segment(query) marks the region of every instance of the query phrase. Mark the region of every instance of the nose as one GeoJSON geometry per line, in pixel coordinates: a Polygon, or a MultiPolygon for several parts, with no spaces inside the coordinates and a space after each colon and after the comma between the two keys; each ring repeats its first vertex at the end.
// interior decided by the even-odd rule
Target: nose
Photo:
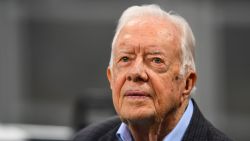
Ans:
{"type": "Polygon", "coordinates": [[[145,66],[143,63],[143,60],[139,60],[139,58],[132,66],[127,74],[127,79],[128,81],[139,82],[144,82],[148,81],[148,74],[146,73],[145,66]]]}

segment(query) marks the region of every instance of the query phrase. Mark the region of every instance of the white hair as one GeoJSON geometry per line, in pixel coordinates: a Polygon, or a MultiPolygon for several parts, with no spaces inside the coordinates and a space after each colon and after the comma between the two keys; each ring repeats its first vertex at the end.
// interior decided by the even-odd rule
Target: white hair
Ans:
{"type": "Polygon", "coordinates": [[[174,23],[179,29],[181,33],[181,60],[182,66],[181,64],[180,74],[182,75],[186,73],[188,69],[193,69],[191,70],[196,71],[194,59],[194,55],[195,39],[191,29],[189,25],[186,20],[182,17],[172,12],[166,12],[163,10],[157,5],[152,4],[152,5],[132,6],[125,10],[119,20],[114,37],[112,42],[112,46],[110,62],[109,64],[112,68],[113,62],[114,50],[118,36],[122,28],[129,22],[138,18],[138,17],[142,17],[147,16],[161,18],[166,19],[166,18],[174,23]]]}

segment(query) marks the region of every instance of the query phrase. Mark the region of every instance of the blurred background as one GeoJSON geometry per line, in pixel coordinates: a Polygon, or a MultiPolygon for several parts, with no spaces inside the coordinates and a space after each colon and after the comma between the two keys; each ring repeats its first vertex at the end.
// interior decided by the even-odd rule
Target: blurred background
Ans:
{"type": "Polygon", "coordinates": [[[114,115],[111,98],[111,94],[106,77],[106,68],[109,62],[111,42],[119,16],[128,6],[154,3],[158,4],[167,11],[173,10],[186,18],[192,28],[197,40],[196,59],[198,74],[197,92],[194,96],[204,115],[215,125],[233,139],[239,141],[248,141],[250,137],[249,131],[250,127],[250,59],[249,55],[250,49],[249,45],[250,25],[250,2],[246,0],[168,0],[164,1],[158,0],[142,0],[138,1],[108,0],[99,2],[92,0],[76,0],[72,1],[62,0],[0,0],[0,140],[25,141],[64,141],[69,140],[76,131],[87,125],[114,115]]]}

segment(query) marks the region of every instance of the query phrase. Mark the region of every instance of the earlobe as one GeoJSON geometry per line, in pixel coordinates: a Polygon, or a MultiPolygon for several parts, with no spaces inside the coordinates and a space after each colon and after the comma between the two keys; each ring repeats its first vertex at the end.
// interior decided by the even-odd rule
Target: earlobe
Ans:
{"type": "Polygon", "coordinates": [[[111,70],[110,66],[108,66],[107,71],[106,70],[108,80],[110,85],[111,90],[112,88],[112,81],[111,83],[112,77],[111,70]]]}
{"type": "Polygon", "coordinates": [[[187,76],[185,80],[185,87],[183,92],[184,96],[188,96],[188,98],[190,94],[192,89],[195,85],[197,77],[195,72],[190,72],[187,76]]]}

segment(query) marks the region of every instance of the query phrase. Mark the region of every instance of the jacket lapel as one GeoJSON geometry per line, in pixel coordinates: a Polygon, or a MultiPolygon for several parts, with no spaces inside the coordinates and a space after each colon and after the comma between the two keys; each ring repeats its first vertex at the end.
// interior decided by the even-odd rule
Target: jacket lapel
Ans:
{"type": "Polygon", "coordinates": [[[189,125],[183,137],[182,141],[207,141],[207,134],[208,128],[207,126],[208,122],[204,117],[200,111],[197,105],[194,100],[193,98],[192,100],[194,107],[194,109],[192,117],[189,125]]]}

